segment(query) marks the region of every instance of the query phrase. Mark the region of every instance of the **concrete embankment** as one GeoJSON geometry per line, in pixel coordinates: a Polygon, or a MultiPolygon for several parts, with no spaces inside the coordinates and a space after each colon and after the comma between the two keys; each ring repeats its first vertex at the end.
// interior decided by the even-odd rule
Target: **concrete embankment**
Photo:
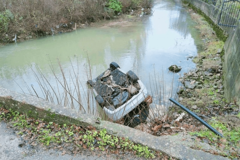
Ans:
{"type": "MultiPolygon", "coordinates": [[[[174,136],[163,136],[159,137],[155,136],[149,134],[129,127],[106,121],[101,121],[101,123],[96,123],[97,117],[92,116],[92,115],[77,113],[73,110],[52,104],[41,99],[32,96],[28,96],[12,92],[3,88],[0,88],[0,107],[3,107],[7,109],[11,109],[27,115],[34,118],[41,119],[45,121],[54,122],[60,124],[73,124],[83,126],[88,126],[90,125],[95,127],[98,129],[107,129],[108,133],[116,136],[125,137],[134,142],[140,144],[147,146],[152,149],[163,152],[176,158],[181,159],[200,159],[204,160],[208,159],[215,160],[221,160],[228,159],[223,157],[204,152],[204,151],[192,149],[196,144],[195,139],[188,136],[190,135],[181,134],[174,136]]],[[[200,142],[199,141],[197,145],[202,147],[209,151],[215,148],[200,142]]]]}

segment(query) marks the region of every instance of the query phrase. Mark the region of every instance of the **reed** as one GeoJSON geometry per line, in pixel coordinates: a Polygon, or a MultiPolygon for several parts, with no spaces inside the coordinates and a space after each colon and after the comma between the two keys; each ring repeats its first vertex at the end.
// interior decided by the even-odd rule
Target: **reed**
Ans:
{"type": "MultiPolygon", "coordinates": [[[[92,73],[90,61],[88,58],[84,71],[80,71],[78,59],[77,58],[74,62],[70,59],[71,68],[68,71],[64,70],[62,65],[59,61],[57,62],[58,66],[58,70],[51,61],[49,66],[50,70],[50,76],[45,75],[38,66],[32,68],[32,71],[36,79],[38,86],[28,86],[27,90],[29,94],[42,98],[52,103],[54,103],[60,106],[67,107],[71,109],[75,109],[78,113],[86,113],[91,114],[104,119],[109,120],[104,113],[100,108],[95,100],[95,96],[91,87],[88,87],[86,81],[82,79],[82,75],[86,76],[88,80],[92,79],[92,73]]],[[[162,118],[163,115],[167,114],[170,103],[168,100],[170,98],[176,98],[179,85],[176,86],[174,83],[174,73],[172,78],[171,85],[165,82],[164,78],[164,74],[158,75],[154,69],[154,72],[148,76],[150,83],[145,86],[148,88],[149,93],[153,99],[153,105],[148,106],[144,103],[140,104],[138,108],[127,115],[121,120],[116,123],[126,124],[134,120],[132,119],[134,115],[143,113],[148,117],[147,121],[152,123],[156,120],[162,118]],[[145,111],[147,107],[149,114],[145,111]]]]}

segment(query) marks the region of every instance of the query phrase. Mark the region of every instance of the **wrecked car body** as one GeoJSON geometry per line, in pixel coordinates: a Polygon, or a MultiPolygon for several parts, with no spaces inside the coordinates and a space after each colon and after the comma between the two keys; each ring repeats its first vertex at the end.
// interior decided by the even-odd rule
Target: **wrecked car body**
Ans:
{"type": "Polygon", "coordinates": [[[151,95],[149,96],[146,88],[142,82],[136,75],[134,72],[130,71],[126,72],[122,71],[117,63],[112,62],[107,70],[101,74],[96,78],[87,82],[93,89],[94,93],[96,96],[95,98],[98,103],[103,109],[108,118],[114,121],[118,121],[122,119],[122,118],[130,120],[131,118],[135,121],[142,121],[147,118],[149,111],[149,105],[152,101],[151,95]],[[143,103],[145,107],[141,109],[144,115],[141,114],[140,107],[143,103]]]}

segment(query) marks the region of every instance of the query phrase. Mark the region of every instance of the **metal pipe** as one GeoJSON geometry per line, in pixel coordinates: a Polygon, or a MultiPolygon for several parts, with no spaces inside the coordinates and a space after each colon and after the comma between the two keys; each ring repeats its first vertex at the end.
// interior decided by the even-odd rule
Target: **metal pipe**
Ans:
{"type": "Polygon", "coordinates": [[[181,107],[181,108],[192,116],[199,121],[209,129],[217,135],[222,137],[224,136],[220,133],[210,125],[198,116],[193,112],[191,111],[187,108],[176,101],[174,99],[170,98],[169,100],[178,106],[181,107]]]}

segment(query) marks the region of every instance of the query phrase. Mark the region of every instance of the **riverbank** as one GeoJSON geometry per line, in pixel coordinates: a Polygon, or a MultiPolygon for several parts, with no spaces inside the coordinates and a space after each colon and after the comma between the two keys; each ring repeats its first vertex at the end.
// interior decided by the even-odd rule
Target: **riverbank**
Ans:
{"type": "Polygon", "coordinates": [[[127,17],[131,19],[135,17],[140,17],[146,14],[150,14],[151,10],[151,0],[140,0],[136,1],[132,0],[130,1],[122,0],[118,1],[114,0],[101,0],[97,2],[90,0],[81,0],[72,2],[72,1],[65,2],[61,1],[56,2],[54,1],[46,1],[38,2],[22,1],[14,2],[8,1],[6,2],[1,0],[0,3],[0,35],[2,37],[0,40],[1,45],[9,43],[20,42],[27,40],[33,39],[44,36],[51,35],[59,34],[73,31],[79,28],[84,28],[92,25],[92,23],[101,21],[102,20],[109,20],[126,18],[127,17]]]}
{"type": "MultiPolygon", "coordinates": [[[[198,65],[196,69],[185,74],[179,79],[185,87],[182,87],[178,93],[180,103],[186,106],[214,127],[225,136],[219,140],[218,137],[206,129],[202,128],[197,128],[201,126],[197,120],[193,119],[187,114],[182,120],[182,123],[187,123],[190,127],[187,127],[191,134],[197,136],[200,141],[207,143],[211,145],[218,146],[221,155],[231,158],[235,158],[239,157],[240,149],[239,143],[240,129],[240,109],[236,102],[228,102],[224,97],[223,76],[224,46],[224,42],[219,39],[217,34],[205,19],[197,13],[190,7],[188,10],[192,18],[197,24],[196,28],[198,29],[204,42],[203,50],[192,60],[198,65]],[[195,131],[193,131],[191,126],[197,127],[195,131]]],[[[170,112],[172,115],[183,112],[180,109],[173,107],[170,112]]]]}

